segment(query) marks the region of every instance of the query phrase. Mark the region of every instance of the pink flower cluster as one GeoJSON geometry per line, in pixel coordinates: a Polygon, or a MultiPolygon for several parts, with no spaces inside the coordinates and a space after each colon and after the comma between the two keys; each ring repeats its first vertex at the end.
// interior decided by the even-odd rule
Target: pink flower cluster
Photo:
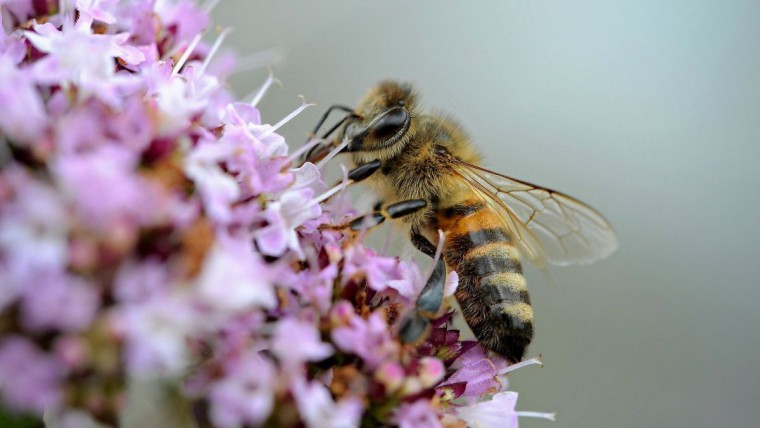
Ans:
{"type": "Polygon", "coordinates": [[[236,102],[223,83],[232,63],[215,55],[225,32],[210,46],[200,40],[210,23],[206,11],[192,2],[163,0],[90,0],[62,1],[0,0],[0,381],[0,404],[13,412],[53,412],[73,427],[86,415],[102,423],[115,425],[126,402],[128,382],[147,377],[177,385],[199,422],[221,427],[397,425],[403,427],[474,426],[517,427],[516,393],[505,391],[505,362],[487,355],[472,341],[463,341],[450,326],[451,312],[436,321],[425,343],[414,345],[400,343],[396,333],[401,318],[410,311],[424,280],[414,265],[372,252],[357,235],[333,226],[356,215],[342,197],[328,198],[318,168],[310,163],[298,166],[275,126],[263,124],[255,104],[236,102]]]}

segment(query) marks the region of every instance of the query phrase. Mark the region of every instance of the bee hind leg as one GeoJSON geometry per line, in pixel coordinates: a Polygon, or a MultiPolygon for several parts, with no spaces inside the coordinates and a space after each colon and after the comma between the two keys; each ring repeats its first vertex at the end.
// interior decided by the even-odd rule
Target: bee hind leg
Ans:
{"type": "Polygon", "coordinates": [[[411,237],[413,245],[421,251],[434,259],[435,266],[424,287],[417,299],[417,306],[418,310],[429,317],[435,316],[439,310],[442,304],[446,277],[446,266],[443,258],[438,254],[435,246],[416,230],[412,230],[411,237]]]}
{"type": "Polygon", "coordinates": [[[404,319],[398,334],[403,342],[418,342],[425,336],[430,324],[430,319],[436,316],[442,305],[446,276],[446,266],[442,257],[438,254],[435,246],[416,230],[412,228],[411,237],[412,244],[421,251],[434,259],[435,266],[424,287],[416,301],[416,310],[404,319]]]}

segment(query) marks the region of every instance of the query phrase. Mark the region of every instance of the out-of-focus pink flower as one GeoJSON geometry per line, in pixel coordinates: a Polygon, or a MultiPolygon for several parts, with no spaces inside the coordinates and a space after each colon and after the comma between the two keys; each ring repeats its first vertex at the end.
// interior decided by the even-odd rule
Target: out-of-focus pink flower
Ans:
{"type": "Polygon", "coordinates": [[[155,46],[157,41],[157,31],[160,27],[156,25],[156,18],[154,10],[156,0],[132,0],[128,2],[117,2],[115,8],[111,8],[106,4],[102,5],[105,11],[114,15],[116,19],[115,25],[122,31],[130,34],[135,45],[140,46],[152,45],[155,46]]]}
{"type": "Polygon", "coordinates": [[[172,294],[137,304],[121,306],[111,314],[111,322],[115,331],[126,340],[126,361],[128,370],[132,373],[141,376],[175,376],[183,370],[187,369],[189,362],[188,338],[205,324],[193,307],[187,296],[172,294]]]}
{"type": "Polygon", "coordinates": [[[186,0],[158,0],[153,2],[148,2],[155,5],[155,12],[160,16],[163,23],[169,30],[176,44],[182,44],[187,43],[194,38],[197,34],[201,34],[208,25],[209,21],[208,15],[199,8],[194,1],[186,0]]]}
{"type": "Polygon", "coordinates": [[[298,378],[293,385],[293,392],[300,415],[308,428],[337,427],[358,427],[363,409],[362,402],[358,398],[348,397],[336,403],[325,386],[315,382],[308,383],[298,378]]]}
{"type": "Polygon", "coordinates": [[[2,5],[3,9],[7,9],[18,21],[23,21],[34,12],[33,1],[29,0],[0,0],[0,5],[2,5]]]}
{"type": "Polygon", "coordinates": [[[210,415],[215,425],[222,427],[235,427],[247,424],[259,425],[268,418],[274,405],[274,396],[276,385],[276,367],[270,362],[260,356],[255,352],[248,352],[233,361],[229,361],[225,368],[226,372],[224,377],[210,386],[208,397],[211,405],[210,415]]]}
{"type": "Polygon", "coordinates": [[[402,404],[396,411],[393,418],[395,423],[401,428],[442,428],[441,423],[436,413],[429,400],[421,399],[409,404],[402,404]]]}
{"type": "Polygon", "coordinates": [[[221,235],[219,241],[210,251],[197,282],[197,288],[204,303],[222,312],[233,312],[255,308],[273,308],[276,304],[273,280],[260,258],[254,251],[251,241],[244,236],[227,236],[221,235]]]}
{"type": "Polygon", "coordinates": [[[518,428],[518,415],[515,410],[515,407],[518,395],[516,392],[508,391],[496,394],[489,400],[457,408],[457,416],[468,424],[468,426],[482,428],[518,428]]]}
{"type": "Polygon", "coordinates": [[[271,349],[282,363],[286,371],[298,370],[301,365],[309,361],[319,361],[324,359],[333,354],[332,346],[320,340],[319,333],[312,323],[297,320],[290,318],[285,318],[276,325],[272,341],[271,349]]]}
{"type": "MultiPolygon", "coordinates": [[[[65,411],[55,419],[54,424],[55,428],[76,428],[91,427],[100,425],[92,416],[82,411],[65,411]]],[[[51,425],[48,421],[49,426],[51,425]]]]}
{"type": "Polygon", "coordinates": [[[424,387],[430,387],[436,385],[443,377],[445,373],[445,368],[442,361],[436,358],[428,357],[424,357],[420,359],[420,367],[418,371],[418,376],[421,382],[424,387]]]}
{"type": "MultiPolygon", "coordinates": [[[[16,65],[20,64],[26,55],[26,46],[23,39],[16,33],[6,34],[4,18],[6,9],[4,8],[0,13],[0,54],[7,60],[16,65]]],[[[26,3],[28,0],[20,0],[20,3],[26,3]]],[[[1,0],[0,4],[4,4],[1,0]]],[[[10,6],[6,6],[7,9],[10,6]]]]}
{"type": "Polygon", "coordinates": [[[12,166],[0,173],[0,187],[6,188],[10,195],[9,200],[0,202],[0,291],[0,311],[28,288],[28,292],[33,292],[33,286],[40,272],[63,272],[67,263],[66,235],[69,227],[62,198],[48,185],[31,176],[20,168],[12,166]]]}
{"type": "Polygon", "coordinates": [[[105,35],[89,33],[89,23],[80,19],[76,28],[60,30],[50,23],[36,25],[33,31],[26,31],[25,35],[35,48],[47,55],[35,63],[31,69],[31,76],[39,84],[52,86],[66,82],[77,85],[80,100],[93,96],[112,106],[119,106],[124,95],[140,89],[141,83],[134,75],[116,72],[115,63],[117,58],[130,64],[137,64],[145,60],[144,54],[139,50],[127,44],[128,34],[105,35]]]}
{"type": "Polygon", "coordinates": [[[48,124],[48,118],[40,95],[30,74],[25,70],[18,68],[14,56],[3,52],[0,56],[0,103],[3,107],[3,111],[0,115],[0,134],[5,134],[9,138],[21,144],[30,144],[43,135],[48,124]]]}
{"type": "Polygon", "coordinates": [[[63,370],[54,359],[41,351],[27,339],[15,336],[5,337],[0,340],[0,396],[5,404],[17,409],[40,412],[49,406],[55,406],[62,400],[60,382],[65,374],[63,370]]]}
{"type": "Polygon", "coordinates": [[[398,344],[393,339],[386,323],[381,313],[373,312],[366,321],[354,314],[352,308],[350,313],[346,314],[345,302],[339,307],[335,307],[336,317],[342,317],[349,316],[347,325],[334,328],[332,334],[333,341],[341,350],[358,355],[362,358],[369,369],[374,369],[382,362],[396,352],[398,344]]]}
{"type": "Polygon", "coordinates": [[[150,223],[166,215],[160,210],[166,207],[159,203],[157,190],[145,179],[135,173],[138,159],[135,153],[123,147],[112,145],[106,145],[82,154],[63,154],[57,161],[54,168],[66,194],[72,199],[80,214],[87,223],[100,228],[105,232],[113,233],[117,227],[133,228],[150,223]]]}
{"type": "Polygon", "coordinates": [[[404,368],[400,363],[393,361],[386,361],[377,368],[375,372],[375,379],[379,381],[386,389],[389,393],[393,393],[401,387],[406,378],[406,374],[404,368]]]}
{"type": "Polygon", "coordinates": [[[112,24],[116,22],[116,17],[113,15],[119,0],[76,0],[76,9],[82,14],[86,14],[91,18],[108,24],[112,24]]]}
{"type": "Polygon", "coordinates": [[[309,270],[305,270],[297,273],[289,273],[288,277],[278,278],[280,283],[284,286],[296,292],[300,298],[301,303],[315,308],[322,315],[327,315],[332,304],[334,288],[334,283],[339,274],[338,267],[334,264],[330,264],[318,272],[313,272],[309,270]]]}
{"type": "Polygon", "coordinates": [[[34,331],[44,331],[50,329],[56,329],[66,332],[73,332],[85,329],[93,319],[99,306],[99,300],[98,289],[92,284],[80,277],[61,272],[37,272],[33,281],[27,284],[23,291],[22,314],[22,321],[27,329],[34,331]]]}
{"type": "Polygon", "coordinates": [[[130,260],[122,263],[116,275],[114,282],[114,295],[119,302],[137,303],[144,302],[152,298],[167,294],[170,290],[171,284],[170,275],[163,263],[155,259],[148,259],[143,261],[138,262],[130,260]]]}

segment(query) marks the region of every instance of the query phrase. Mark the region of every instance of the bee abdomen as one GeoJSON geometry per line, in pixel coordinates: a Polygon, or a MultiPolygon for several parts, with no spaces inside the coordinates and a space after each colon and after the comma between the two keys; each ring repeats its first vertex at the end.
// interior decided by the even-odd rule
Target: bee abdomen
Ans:
{"type": "Polygon", "coordinates": [[[482,345],[513,362],[520,361],[533,335],[533,313],[518,253],[511,242],[511,238],[506,231],[499,227],[471,230],[466,229],[468,220],[475,222],[476,218],[463,217],[460,221],[458,227],[451,230],[447,239],[445,256],[448,264],[460,274],[460,282],[456,295],[466,320],[482,345]]]}

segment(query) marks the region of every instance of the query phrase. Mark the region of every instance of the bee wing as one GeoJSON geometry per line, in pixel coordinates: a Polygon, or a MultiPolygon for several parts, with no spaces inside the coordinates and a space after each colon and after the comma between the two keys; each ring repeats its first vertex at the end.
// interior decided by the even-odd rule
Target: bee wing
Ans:
{"type": "Polygon", "coordinates": [[[608,256],[617,248],[617,237],[609,222],[597,211],[580,201],[564,194],[511,178],[456,159],[456,171],[488,204],[501,213],[506,226],[516,239],[524,256],[530,261],[540,267],[544,267],[547,262],[558,265],[590,263],[608,256]]]}

